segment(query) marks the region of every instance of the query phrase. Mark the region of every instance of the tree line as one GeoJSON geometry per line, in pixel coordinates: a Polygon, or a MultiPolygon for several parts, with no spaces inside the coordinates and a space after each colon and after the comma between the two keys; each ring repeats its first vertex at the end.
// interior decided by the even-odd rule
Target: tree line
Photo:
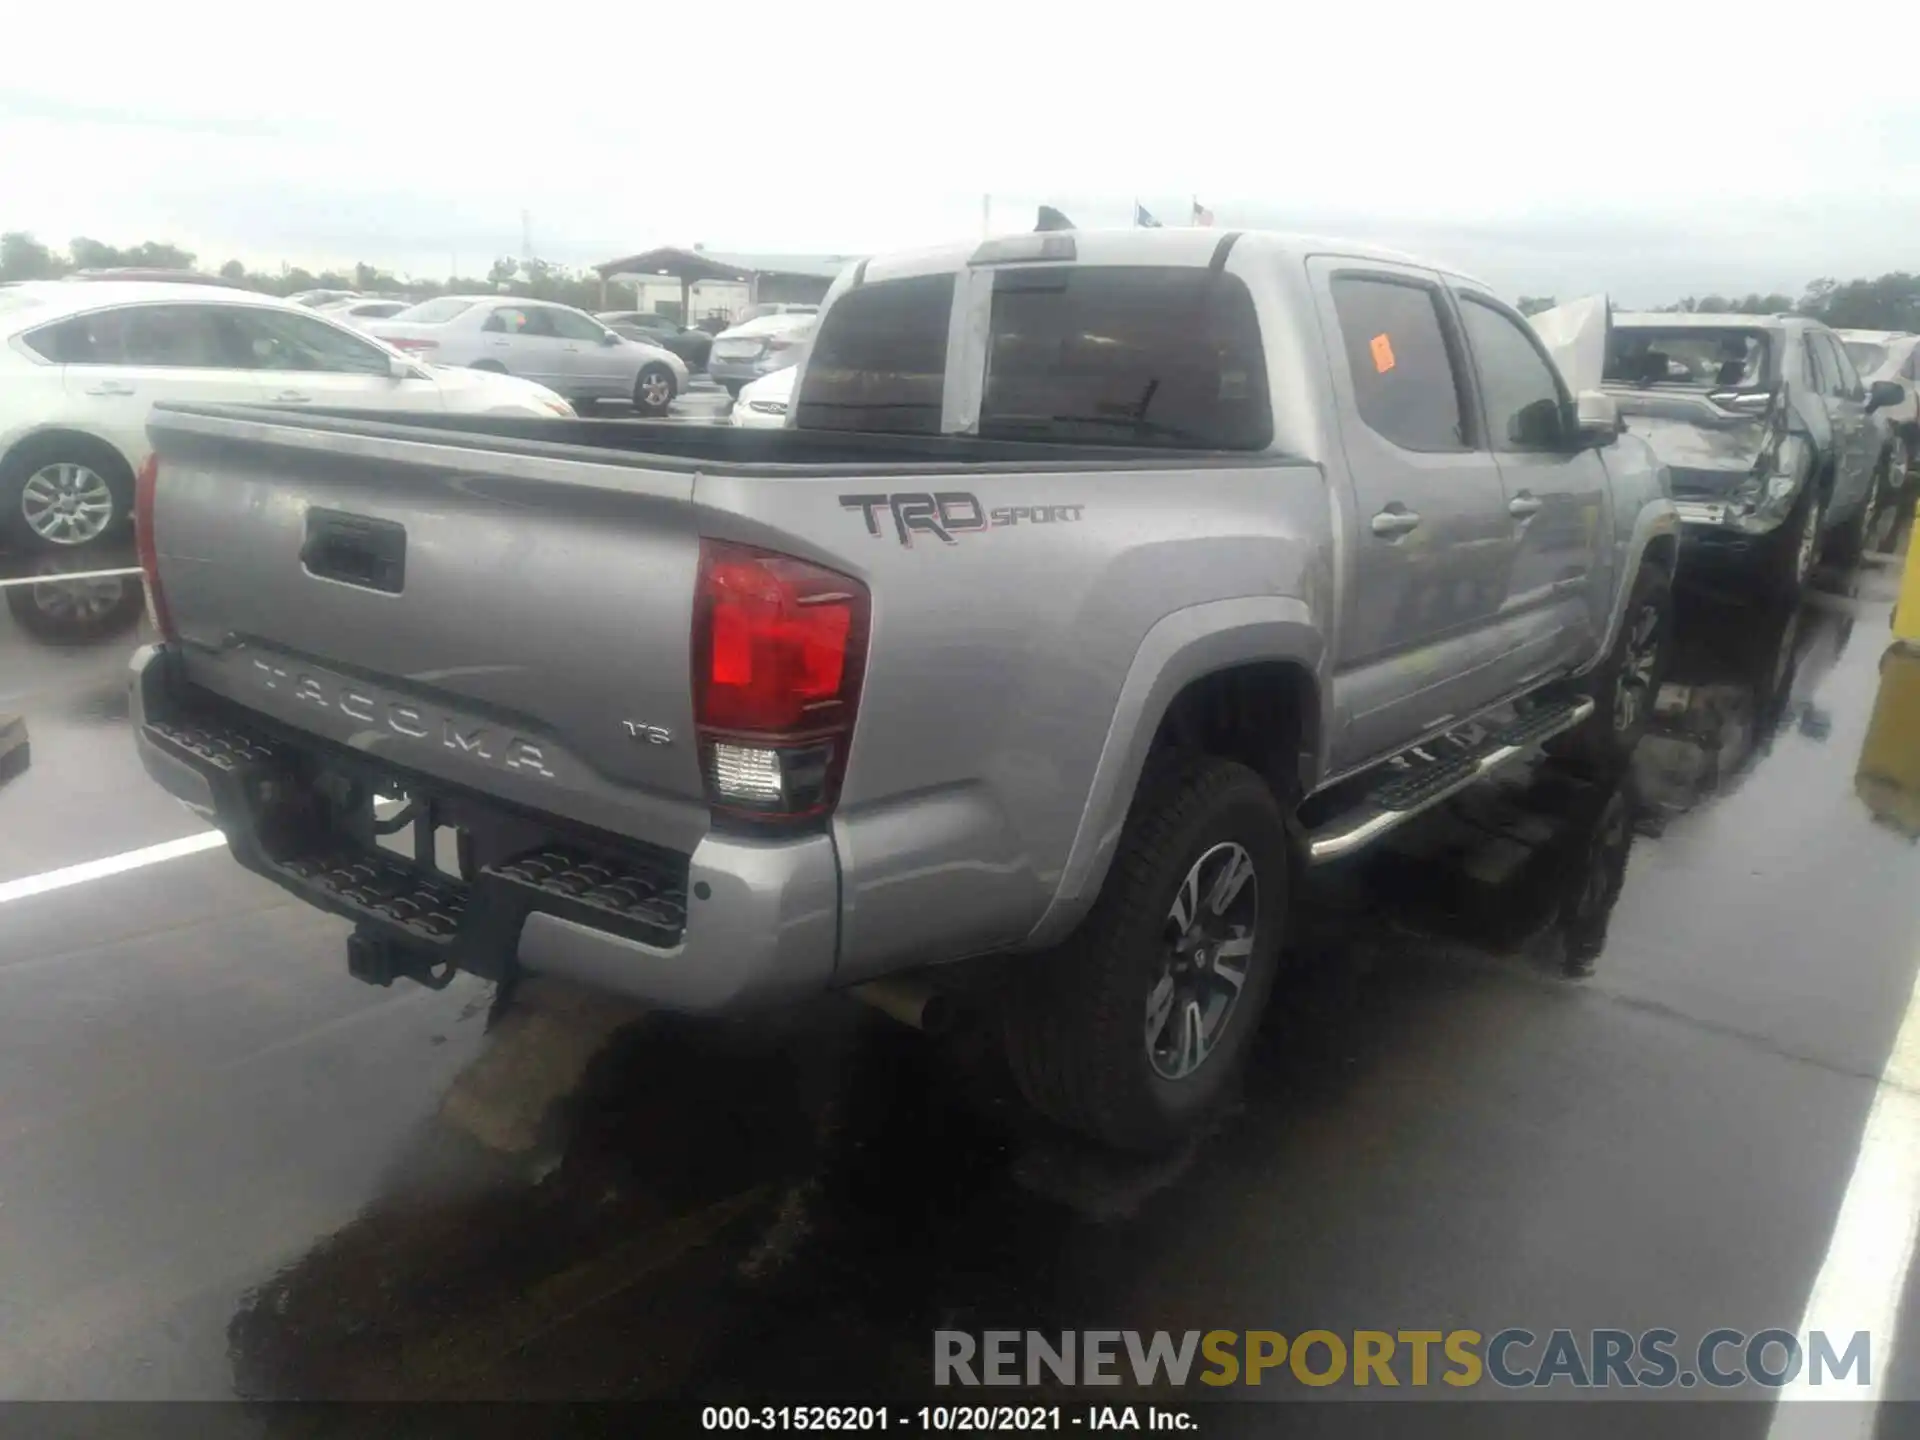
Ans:
{"type": "MultiPolygon", "coordinates": [[[[597,274],[572,270],[537,259],[503,256],[495,259],[484,276],[451,276],[441,281],[402,279],[363,262],[346,271],[315,271],[284,266],[277,272],[250,271],[237,259],[219,266],[219,276],[256,291],[283,296],[310,289],[341,289],[425,299],[439,294],[493,292],[505,287],[531,298],[550,300],[591,310],[600,304],[600,283],[597,274]]],[[[1815,279],[1797,299],[1781,293],[1689,296],[1655,309],[1671,312],[1762,314],[1798,312],[1840,329],[1920,330],[1920,274],[1892,272],[1870,279],[1815,279]]],[[[73,271],[131,266],[194,269],[198,256],[169,243],[149,241],[123,249],[86,237],[74,238],[64,252],[53,250],[26,231],[0,233],[0,282],[56,278],[73,271]]],[[[1553,297],[1522,296],[1518,307],[1530,315],[1558,303],[1553,297]]]]}
{"type": "MultiPolygon", "coordinates": [[[[439,281],[402,278],[361,261],[348,270],[311,271],[299,266],[284,266],[277,272],[249,270],[240,260],[228,260],[215,273],[233,283],[258,292],[282,296],[313,289],[337,289],[423,300],[441,294],[489,293],[508,287],[516,294],[592,310],[600,305],[600,280],[596,273],[575,271],[540,260],[505,256],[495,259],[484,276],[451,276],[439,281]]],[[[130,267],[194,270],[198,256],[167,242],[149,241],[123,249],[84,236],[73,239],[62,253],[23,231],[0,232],[0,283],[57,278],[77,271],[130,267]]]]}

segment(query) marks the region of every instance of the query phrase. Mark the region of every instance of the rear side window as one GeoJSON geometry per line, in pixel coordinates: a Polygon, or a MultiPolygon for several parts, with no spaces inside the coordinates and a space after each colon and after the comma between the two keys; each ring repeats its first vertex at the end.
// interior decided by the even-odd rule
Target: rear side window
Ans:
{"type": "Polygon", "coordinates": [[[220,307],[184,304],[134,306],[79,315],[26,336],[29,345],[49,360],[69,364],[116,364],[168,368],[250,368],[252,363],[243,339],[220,307]]]}
{"type": "Polygon", "coordinates": [[[795,423],[802,428],[932,435],[939,432],[954,276],[942,275],[876,282],[850,290],[833,304],[818,331],[795,409],[795,423]]]}
{"type": "Polygon", "coordinates": [[[1333,279],[1332,291],[1360,418],[1374,432],[1403,449],[1424,453],[1468,450],[1460,386],[1440,316],[1438,291],[1424,284],[1376,277],[1343,276],[1333,279]]]}
{"type": "Polygon", "coordinates": [[[1260,331],[1250,296],[1239,278],[1205,268],[1050,266],[996,273],[979,433],[985,437],[1258,451],[1271,442],[1273,432],[1260,331]]]}

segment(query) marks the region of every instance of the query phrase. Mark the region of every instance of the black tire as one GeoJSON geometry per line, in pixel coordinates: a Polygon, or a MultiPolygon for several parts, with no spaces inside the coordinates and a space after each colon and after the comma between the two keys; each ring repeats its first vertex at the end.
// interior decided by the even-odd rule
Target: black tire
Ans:
{"type": "Polygon", "coordinates": [[[134,485],[133,472],[118,451],[103,441],[83,435],[61,433],[31,438],[21,443],[0,462],[0,539],[35,553],[73,554],[85,546],[119,538],[130,528],[134,485]],[[52,467],[79,466],[103,483],[111,510],[96,533],[68,542],[41,535],[29,522],[23,506],[29,482],[52,467]]]}
{"type": "Polygon", "coordinates": [[[1823,542],[1825,503],[1818,481],[1816,477],[1808,481],[1788,517],[1768,540],[1763,552],[1760,581],[1764,599],[1783,608],[1797,606],[1808,585],[1823,542]]]}
{"type": "Polygon", "coordinates": [[[655,363],[644,366],[635,378],[632,400],[634,410],[641,415],[658,417],[667,414],[677,393],[677,388],[672,371],[667,366],[655,363]]]}
{"type": "Polygon", "coordinates": [[[1660,565],[1643,563],[1633,582],[1618,634],[1604,661],[1586,676],[1576,692],[1595,701],[1594,713],[1581,725],[1549,741],[1544,748],[1548,753],[1584,771],[1611,776],[1627,763],[1650,725],[1672,642],[1672,579],[1660,565]]]}
{"type": "Polygon", "coordinates": [[[469,368],[499,374],[504,374],[508,373],[505,366],[500,362],[489,359],[474,362],[469,368]]]}
{"type": "Polygon", "coordinates": [[[1886,500],[1890,470],[1890,454],[1883,454],[1877,462],[1858,512],[1833,534],[1827,544],[1827,556],[1834,564],[1850,568],[1856,565],[1868,549],[1876,518],[1886,500]]]}
{"type": "MultiPolygon", "coordinates": [[[[1200,756],[1159,770],[1143,783],[1100,895],[1075,933],[1054,952],[1022,962],[1006,994],[1003,1027],[1010,1067],[1024,1096],[1043,1115],[1112,1146],[1137,1152],[1166,1149],[1198,1133],[1236,1087],[1274,981],[1290,892],[1292,860],[1282,806],[1258,774],[1234,762],[1200,756]],[[1203,1058],[1182,1078],[1167,1078],[1150,1052],[1148,1001],[1162,983],[1175,985],[1176,947],[1169,935],[1176,897],[1196,873],[1206,885],[1203,863],[1236,864],[1242,854],[1250,862],[1254,909],[1247,925],[1251,939],[1242,985],[1220,1015],[1203,1058]]],[[[1200,986],[1222,997],[1230,990],[1201,952],[1197,968],[1200,986]]],[[[1244,919],[1245,882],[1226,912],[1244,919]]],[[[1167,998],[1184,1020],[1189,1005],[1170,987],[1167,998]]]]}

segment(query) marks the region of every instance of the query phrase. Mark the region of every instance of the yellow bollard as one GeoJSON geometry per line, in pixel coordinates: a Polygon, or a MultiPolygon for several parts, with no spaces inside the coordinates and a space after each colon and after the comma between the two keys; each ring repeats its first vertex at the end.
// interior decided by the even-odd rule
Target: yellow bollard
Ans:
{"type": "Polygon", "coordinates": [[[1920,647],[1920,543],[1916,543],[1911,529],[1920,529],[1920,516],[1916,516],[1914,526],[1910,528],[1900,590],[1893,617],[1894,638],[1897,643],[1910,647],[1920,647]]]}
{"type": "Polygon", "coordinates": [[[1856,772],[1855,792],[1880,823],[1920,842],[1920,655],[1896,642],[1883,655],[1879,688],[1856,772]]]}

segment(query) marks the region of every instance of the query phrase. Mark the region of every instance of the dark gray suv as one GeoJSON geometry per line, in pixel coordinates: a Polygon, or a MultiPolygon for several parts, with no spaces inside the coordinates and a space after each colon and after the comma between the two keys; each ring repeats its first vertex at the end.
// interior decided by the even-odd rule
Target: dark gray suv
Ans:
{"type": "Polygon", "coordinates": [[[1648,313],[1614,315],[1608,341],[1604,387],[1617,399],[1627,430],[1645,439],[1668,469],[1691,556],[1735,562],[1756,571],[1769,594],[1788,600],[1799,594],[1823,548],[1837,561],[1850,562],[1864,548],[1889,486],[1894,429],[1883,411],[1902,399],[1897,385],[1863,382],[1833,331],[1808,317],[1695,313],[1648,313]]]}

